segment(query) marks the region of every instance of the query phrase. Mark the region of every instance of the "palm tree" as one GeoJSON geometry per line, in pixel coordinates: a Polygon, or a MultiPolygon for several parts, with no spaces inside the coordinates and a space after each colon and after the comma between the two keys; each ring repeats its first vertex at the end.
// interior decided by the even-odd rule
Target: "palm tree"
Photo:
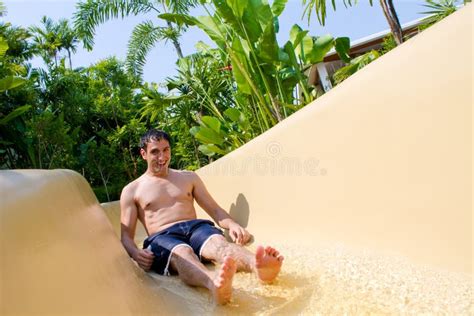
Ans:
{"type": "Polygon", "coordinates": [[[20,27],[13,26],[9,23],[0,22],[0,37],[4,38],[8,45],[8,54],[4,57],[8,59],[8,62],[19,64],[23,64],[27,68],[29,67],[28,62],[35,54],[35,50],[33,46],[30,42],[31,36],[27,29],[20,27]]]}
{"type": "MultiPolygon", "coordinates": [[[[401,44],[403,41],[403,36],[401,26],[392,0],[380,0],[380,4],[383,10],[385,16],[393,34],[397,45],[401,44]]],[[[326,0],[303,0],[303,4],[305,7],[304,14],[308,16],[308,20],[310,19],[312,11],[315,11],[319,21],[323,26],[327,15],[326,8],[326,0]]],[[[343,3],[346,7],[351,5],[357,3],[357,1],[343,0],[343,3]]],[[[336,9],[336,0],[331,0],[331,3],[334,10],[336,9]]],[[[373,0],[369,0],[370,5],[373,5],[373,0]]]]}
{"type": "Polygon", "coordinates": [[[34,26],[30,27],[30,31],[33,35],[33,43],[37,50],[40,56],[42,57],[46,64],[50,64],[53,57],[56,68],[58,65],[58,54],[61,47],[61,40],[59,32],[57,27],[52,19],[45,16],[43,16],[41,20],[42,27],[34,26]]]}
{"type": "Polygon", "coordinates": [[[68,55],[70,69],[72,69],[72,62],[71,55],[77,51],[77,46],[79,42],[79,38],[78,38],[76,33],[70,25],[68,20],[64,19],[61,19],[56,26],[60,36],[60,40],[61,44],[60,49],[65,49],[68,55]]]}
{"type": "Polygon", "coordinates": [[[45,16],[41,19],[42,27],[34,26],[30,27],[30,32],[33,33],[33,42],[38,52],[44,59],[45,63],[50,63],[52,58],[54,58],[56,68],[58,65],[58,58],[60,50],[65,50],[68,55],[70,69],[72,69],[72,59],[71,55],[77,51],[77,45],[79,41],[75,31],[71,27],[68,20],[62,19],[55,23],[51,18],[45,16]]]}
{"type": "MultiPolygon", "coordinates": [[[[123,17],[134,15],[145,14],[151,12],[158,14],[165,13],[176,13],[185,14],[189,12],[189,9],[197,5],[198,0],[88,0],[81,2],[77,5],[77,11],[74,16],[74,20],[75,28],[83,42],[85,48],[91,50],[94,44],[95,27],[113,18],[123,17]]],[[[185,27],[166,20],[166,26],[157,25],[150,20],[146,20],[135,27],[128,44],[128,51],[126,60],[126,64],[129,72],[136,76],[141,76],[143,72],[143,67],[146,61],[146,57],[148,53],[158,41],[171,41],[175,48],[178,58],[182,58],[183,55],[179,41],[180,34],[185,30],[185,27]]]]}

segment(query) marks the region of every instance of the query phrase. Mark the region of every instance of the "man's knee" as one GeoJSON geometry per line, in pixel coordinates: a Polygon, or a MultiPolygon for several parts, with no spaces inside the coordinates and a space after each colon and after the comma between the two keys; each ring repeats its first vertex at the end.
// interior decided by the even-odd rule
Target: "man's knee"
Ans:
{"type": "Polygon", "coordinates": [[[201,256],[209,260],[218,260],[218,261],[222,260],[225,256],[230,255],[229,248],[229,244],[225,237],[217,234],[212,236],[209,240],[203,247],[201,251],[201,256]]]}
{"type": "Polygon", "coordinates": [[[192,248],[188,246],[184,245],[180,246],[179,246],[174,249],[171,255],[175,257],[184,258],[194,257],[196,256],[192,248]]]}

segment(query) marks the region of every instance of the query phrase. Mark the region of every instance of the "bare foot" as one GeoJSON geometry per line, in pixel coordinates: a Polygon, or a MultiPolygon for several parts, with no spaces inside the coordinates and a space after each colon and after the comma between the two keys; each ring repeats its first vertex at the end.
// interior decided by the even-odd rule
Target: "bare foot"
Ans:
{"type": "Polygon", "coordinates": [[[262,282],[266,283],[270,283],[276,278],[279,273],[284,257],[279,255],[278,251],[271,247],[266,247],[258,246],[256,252],[256,259],[255,263],[258,277],[262,282]]]}
{"type": "Polygon", "coordinates": [[[232,281],[237,267],[235,261],[230,257],[226,257],[219,271],[216,272],[216,275],[213,281],[214,285],[212,292],[216,303],[221,305],[229,302],[231,298],[232,294],[232,281]]]}

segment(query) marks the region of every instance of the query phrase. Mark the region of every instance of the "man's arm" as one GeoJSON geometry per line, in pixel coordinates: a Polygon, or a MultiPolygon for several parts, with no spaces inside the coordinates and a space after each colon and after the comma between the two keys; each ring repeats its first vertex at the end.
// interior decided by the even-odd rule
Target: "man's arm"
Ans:
{"type": "Polygon", "coordinates": [[[128,186],[123,189],[120,200],[121,214],[121,241],[128,254],[137,262],[140,267],[146,271],[150,270],[154,257],[153,253],[148,250],[139,249],[135,243],[134,239],[137,221],[138,213],[136,205],[134,201],[133,190],[128,186]]]}
{"type": "Polygon", "coordinates": [[[225,210],[220,207],[207,190],[203,182],[197,174],[193,172],[193,194],[196,201],[213,219],[220,227],[229,230],[229,234],[234,242],[238,244],[244,245],[250,240],[250,236],[249,232],[234,221],[231,217],[225,210]]]}

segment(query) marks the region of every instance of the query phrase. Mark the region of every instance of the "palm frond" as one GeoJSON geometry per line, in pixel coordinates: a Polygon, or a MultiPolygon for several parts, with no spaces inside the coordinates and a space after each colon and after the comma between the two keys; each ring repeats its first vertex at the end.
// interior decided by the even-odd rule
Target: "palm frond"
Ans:
{"type": "MultiPolygon", "coordinates": [[[[313,11],[316,13],[319,23],[324,26],[327,15],[327,3],[326,5],[327,0],[303,0],[304,11],[303,12],[303,16],[307,15],[309,25],[311,17],[313,11]]],[[[356,4],[357,4],[358,0],[343,0],[343,5],[347,8],[356,4]]],[[[334,11],[336,10],[336,0],[331,0],[331,5],[334,11]]],[[[369,3],[372,7],[373,3],[373,0],[369,0],[369,3]]]]}
{"type": "Polygon", "coordinates": [[[71,50],[74,54],[77,50],[77,44],[79,40],[76,34],[69,24],[69,20],[65,19],[60,19],[57,24],[57,29],[59,33],[59,35],[61,39],[62,48],[67,50],[71,50]]]}
{"type": "Polygon", "coordinates": [[[168,28],[155,26],[150,20],[138,24],[134,29],[128,44],[128,50],[126,60],[126,65],[128,72],[134,76],[139,77],[143,74],[143,70],[146,60],[146,56],[148,53],[154,46],[156,42],[164,38],[164,34],[168,28]]]}
{"type": "Polygon", "coordinates": [[[6,15],[7,13],[7,9],[4,3],[2,2],[4,1],[0,1],[0,17],[2,17],[6,15]]]}
{"type": "Polygon", "coordinates": [[[180,1],[174,0],[160,0],[160,1],[165,9],[166,12],[170,13],[187,14],[191,8],[195,7],[201,2],[198,0],[178,0],[180,1]]]}
{"type": "Polygon", "coordinates": [[[453,13],[457,10],[457,0],[425,0],[426,3],[422,5],[429,10],[420,13],[422,14],[431,15],[424,20],[424,25],[427,26],[431,25],[441,20],[449,15],[453,13]]]}
{"type": "Polygon", "coordinates": [[[120,17],[123,18],[130,15],[136,15],[140,13],[146,13],[152,10],[158,11],[152,4],[150,0],[88,0],[84,2],[80,2],[76,5],[77,10],[74,15],[74,27],[82,40],[85,48],[91,50],[94,44],[93,38],[95,34],[95,28],[99,25],[111,19],[120,17]]]}

